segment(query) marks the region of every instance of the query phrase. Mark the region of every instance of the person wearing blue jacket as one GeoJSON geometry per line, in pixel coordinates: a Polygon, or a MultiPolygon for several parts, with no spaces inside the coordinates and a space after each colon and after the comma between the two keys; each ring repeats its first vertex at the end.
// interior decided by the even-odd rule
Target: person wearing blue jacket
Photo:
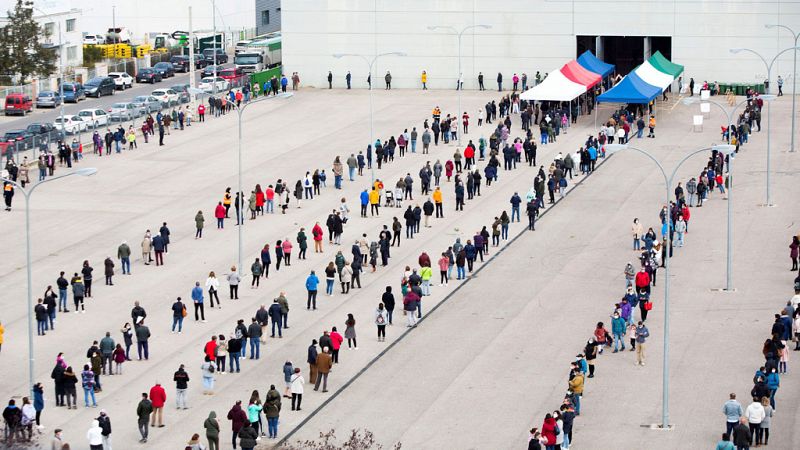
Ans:
{"type": "Polygon", "coordinates": [[[512,207],[511,222],[514,222],[514,218],[516,215],[516,221],[519,222],[520,220],[520,205],[522,201],[521,197],[515,192],[510,200],[512,207]]]}
{"type": "Polygon", "coordinates": [[[612,317],[612,331],[614,342],[614,348],[613,353],[617,353],[619,348],[619,344],[621,343],[621,350],[624,351],[625,350],[624,339],[623,340],[626,330],[626,323],[624,319],[618,313],[614,313],[612,317]]]}
{"type": "Polygon", "coordinates": [[[305,285],[308,292],[307,309],[312,309],[316,310],[316,301],[318,289],[319,279],[316,275],[314,270],[312,270],[306,280],[305,285]]]}
{"type": "Polygon", "coordinates": [[[204,317],[203,288],[201,287],[199,282],[196,282],[194,287],[191,292],[191,297],[194,303],[195,321],[202,320],[202,322],[206,322],[204,317]],[[200,314],[198,317],[198,310],[200,314]]]}
{"type": "Polygon", "coordinates": [[[775,396],[778,389],[780,385],[780,379],[779,375],[774,367],[771,368],[769,373],[766,377],[766,384],[769,389],[770,393],[770,405],[773,409],[776,409],[775,402],[775,396]]]}

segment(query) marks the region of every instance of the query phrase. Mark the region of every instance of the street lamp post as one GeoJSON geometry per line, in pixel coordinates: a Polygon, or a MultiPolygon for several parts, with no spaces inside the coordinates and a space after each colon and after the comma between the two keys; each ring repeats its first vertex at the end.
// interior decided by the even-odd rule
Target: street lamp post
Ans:
{"type": "Polygon", "coordinates": [[[800,38],[800,33],[795,33],[793,29],[785,25],[775,24],[768,24],[764,26],[769,29],[777,27],[778,28],[782,28],[790,32],[794,39],[793,75],[792,78],[793,85],[792,94],[792,108],[791,137],[790,152],[795,152],[795,130],[796,108],[796,97],[797,75],[797,59],[798,41],[800,38]]]}
{"type": "Polygon", "coordinates": [[[23,195],[25,199],[25,222],[26,244],[26,264],[27,286],[27,309],[28,329],[29,363],[29,390],[33,396],[34,376],[34,364],[35,360],[34,356],[33,333],[33,308],[32,269],[31,235],[30,228],[30,200],[31,196],[37,187],[43,184],[63,178],[74,175],[88,176],[93,175],[98,171],[94,168],[83,168],[72,172],[57,176],[48,178],[42,181],[33,184],[27,189],[22,187],[16,182],[0,176],[0,179],[5,183],[9,183],[16,187],[23,195]]]}
{"type": "MultiPolygon", "coordinates": [[[[664,296],[664,329],[662,387],[662,421],[660,427],[669,430],[669,336],[670,286],[671,282],[670,275],[670,252],[668,248],[664,258],[665,269],[664,296]]],[[[663,165],[650,152],[624,144],[607,144],[604,148],[607,156],[621,150],[633,150],[643,154],[655,163],[663,175],[665,186],[665,202],[669,205],[673,182],[680,166],[694,155],[711,150],[716,150],[732,157],[735,147],[730,145],[720,145],[699,149],[691,152],[678,162],[670,175],[668,175],[663,165]]],[[[672,247],[671,238],[668,245],[672,247]]]]}
{"type": "MultiPolygon", "coordinates": [[[[238,176],[239,210],[237,214],[237,222],[239,222],[238,231],[238,244],[237,261],[238,259],[237,269],[240,273],[243,270],[242,265],[243,245],[244,207],[245,203],[242,185],[242,149],[243,145],[242,124],[242,116],[245,109],[250,105],[278,98],[288,98],[293,96],[294,94],[290,92],[271,96],[263,96],[256,100],[252,100],[238,106],[234,103],[232,103],[236,109],[238,121],[238,144],[237,148],[238,154],[237,168],[238,176]]],[[[197,88],[188,88],[189,94],[200,96],[209,94],[197,88]]]]}
{"type": "MultiPolygon", "coordinates": [[[[467,31],[471,29],[481,28],[482,29],[491,29],[490,25],[481,24],[465,26],[460,32],[453,27],[449,26],[429,26],[428,29],[432,31],[439,30],[447,30],[452,31],[453,34],[457,35],[458,45],[458,76],[457,80],[458,100],[458,110],[456,116],[456,121],[459,123],[462,112],[462,107],[461,102],[462,96],[461,92],[463,88],[461,85],[463,74],[462,70],[461,49],[462,36],[467,31]]],[[[461,146],[461,137],[463,133],[459,132],[457,136],[459,147],[461,146]]]]}
{"type": "MultiPolygon", "coordinates": [[[[375,55],[371,60],[366,56],[360,54],[344,53],[337,53],[332,56],[338,59],[349,56],[352,57],[360,57],[368,65],[370,78],[371,78],[373,67],[378,58],[385,56],[406,56],[407,54],[403,52],[388,52],[375,55]]],[[[371,85],[369,91],[370,125],[370,145],[374,145],[375,140],[374,133],[373,95],[371,85]]],[[[375,181],[375,172],[374,165],[370,162],[372,183],[375,181]]]]}
{"type": "MultiPolygon", "coordinates": [[[[730,292],[736,291],[732,284],[732,214],[733,192],[733,184],[731,179],[728,190],[727,221],[727,247],[726,270],[726,286],[724,290],[730,292]]],[[[688,105],[697,103],[706,102],[717,106],[727,118],[726,126],[729,127],[733,124],[735,111],[741,106],[747,103],[747,99],[743,100],[737,104],[729,111],[720,103],[709,99],[702,100],[695,97],[688,97],[683,99],[683,103],[688,105]]],[[[733,171],[732,168],[733,158],[729,157],[729,176],[732,178],[733,171]]],[[[761,97],[766,101],[770,101],[776,97],[773,95],[767,94],[761,97]]]]}
{"type": "MultiPolygon", "coordinates": [[[[767,159],[766,170],[767,174],[766,179],[766,204],[763,206],[774,206],[771,201],[771,185],[770,181],[771,171],[771,132],[770,134],[771,124],[770,116],[771,108],[767,108],[767,159]]],[[[762,55],[752,49],[746,48],[734,48],[730,49],[731,53],[736,54],[742,52],[749,52],[759,57],[764,63],[767,70],[767,81],[770,82],[771,78],[771,70],[774,63],[782,54],[788,51],[797,49],[797,47],[791,47],[781,51],[768,63],[762,55]]],[[[770,94],[768,90],[766,94],[770,94]]]]}

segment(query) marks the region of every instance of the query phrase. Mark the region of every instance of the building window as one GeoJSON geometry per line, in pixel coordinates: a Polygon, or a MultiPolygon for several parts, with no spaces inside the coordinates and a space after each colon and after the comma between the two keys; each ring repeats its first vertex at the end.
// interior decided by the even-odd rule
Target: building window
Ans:
{"type": "Polygon", "coordinates": [[[71,46],[67,48],[67,60],[70,61],[77,59],[77,46],[71,46]]]}
{"type": "Polygon", "coordinates": [[[44,24],[44,32],[46,37],[52,37],[54,33],[55,29],[55,23],[53,22],[49,22],[44,24]]]}
{"type": "Polygon", "coordinates": [[[268,25],[270,22],[270,11],[268,10],[263,10],[261,14],[261,21],[262,25],[268,25]]]}
{"type": "Polygon", "coordinates": [[[66,32],[71,32],[75,31],[76,25],[76,19],[69,19],[67,20],[66,21],[66,32]]]}

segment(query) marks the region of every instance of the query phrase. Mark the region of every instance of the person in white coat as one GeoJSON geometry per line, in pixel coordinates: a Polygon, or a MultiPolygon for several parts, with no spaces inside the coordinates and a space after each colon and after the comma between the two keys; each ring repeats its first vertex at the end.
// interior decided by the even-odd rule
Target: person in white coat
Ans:
{"type": "Polygon", "coordinates": [[[214,271],[211,271],[205,283],[205,286],[209,294],[210,306],[212,309],[214,306],[214,299],[216,298],[218,309],[221,309],[221,303],[218,296],[218,292],[220,284],[218,279],[216,277],[214,271]]]}
{"type": "Polygon", "coordinates": [[[292,410],[295,411],[295,410],[300,411],[301,407],[302,398],[304,391],[304,387],[305,381],[301,373],[301,368],[295,368],[293,373],[290,379],[290,389],[292,397],[291,399],[292,403],[292,410]]]}
{"type": "Polygon", "coordinates": [[[91,428],[87,432],[87,439],[89,442],[89,446],[90,450],[103,450],[102,428],[99,425],[99,420],[93,420],[91,428]]]}
{"type": "Polygon", "coordinates": [[[760,445],[762,440],[763,432],[761,428],[761,424],[767,414],[759,398],[753,396],[753,402],[746,408],[744,416],[748,421],[751,434],[755,441],[756,446],[760,445]]]}

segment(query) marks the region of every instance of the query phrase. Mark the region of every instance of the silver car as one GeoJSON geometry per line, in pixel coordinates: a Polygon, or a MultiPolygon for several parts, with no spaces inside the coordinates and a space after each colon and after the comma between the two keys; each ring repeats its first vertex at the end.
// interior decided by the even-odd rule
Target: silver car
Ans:
{"type": "Polygon", "coordinates": [[[36,108],[49,107],[54,108],[62,103],[62,100],[59,92],[49,91],[42,91],[37,95],[36,102],[36,108]]]}
{"type": "Polygon", "coordinates": [[[121,102],[119,103],[114,103],[108,111],[110,120],[113,121],[128,121],[140,117],[143,113],[143,108],[137,106],[130,102],[121,102]]]}
{"type": "Polygon", "coordinates": [[[142,95],[144,96],[138,96],[133,99],[131,103],[132,103],[138,107],[143,108],[146,114],[155,112],[160,111],[162,107],[162,103],[156,97],[152,96],[142,95]]]}

